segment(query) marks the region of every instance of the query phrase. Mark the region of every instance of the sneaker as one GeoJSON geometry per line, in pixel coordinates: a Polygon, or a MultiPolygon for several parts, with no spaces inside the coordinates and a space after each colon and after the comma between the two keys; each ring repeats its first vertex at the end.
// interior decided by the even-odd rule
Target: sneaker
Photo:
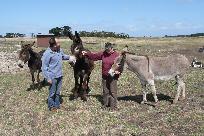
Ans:
{"type": "Polygon", "coordinates": [[[52,112],[57,112],[57,109],[59,109],[55,107],[51,107],[50,110],[52,112]]]}

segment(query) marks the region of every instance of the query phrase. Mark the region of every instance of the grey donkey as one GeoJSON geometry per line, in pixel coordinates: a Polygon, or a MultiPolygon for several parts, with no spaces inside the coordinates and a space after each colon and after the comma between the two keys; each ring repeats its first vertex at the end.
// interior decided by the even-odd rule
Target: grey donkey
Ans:
{"type": "Polygon", "coordinates": [[[147,101],[146,94],[147,96],[147,85],[150,85],[151,90],[155,101],[157,104],[158,100],[157,95],[156,96],[155,80],[168,80],[175,79],[177,83],[177,92],[175,97],[173,101],[175,104],[178,100],[181,92],[182,90],[182,96],[181,100],[185,99],[185,84],[183,80],[183,76],[187,71],[190,65],[190,63],[188,59],[183,55],[179,54],[166,56],[167,57],[142,56],[138,56],[133,53],[128,52],[128,48],[126,45],[126,48],[122,51],[120,56],[116,58],[114,63],[111,68],[110,73],[114,74],[114,71],[119,70],[121,73],[125,67],[126,68],[135,73],[138,77],[141,83],[143,92],[143,101],[140,103],[146,103],[147,101]]]}

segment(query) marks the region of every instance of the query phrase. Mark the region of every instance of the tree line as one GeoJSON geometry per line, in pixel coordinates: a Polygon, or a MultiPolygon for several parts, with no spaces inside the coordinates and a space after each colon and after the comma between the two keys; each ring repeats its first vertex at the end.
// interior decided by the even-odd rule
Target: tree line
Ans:
{"type": "Polygon", "coordinates": [[[181,35],[171,36],[165,35],[165,37],[195,37],[204,36],[204,33],[194,33],[196,34],[185,35],[181,35]]]}
{"type": "MultiPolygon", "coordinates": [[[[129,35],[124,33],[106,32],[108,31],[97,31],[95,30],[91,32],[83,31],[79,31],[79,33],[81,37],[107,37],[122,38],[129,38],[129,35]]],[[[49,30],[49,33],[51,33],[55,35],[56,36],[61,37],[65,37],[69,36],[70,33],[72,33],[71,29],[72,28],[68,26],[64,26],[62,27],[56,27],[49,30]]]]}
{"type": "Polygon", "coordinates": [[[0,34],[0,38],[12,38],[21,37],[25,37],[26,35],[25,34],[17,33],[6,33],[6,35],[5,36],[1,35],[0,34]]]}
{"type": "MultiPolygon", "coordinates": [[[[90,32],[84,31],[79,31],[80,36],[83,37],[102,37],[106,38],[106,37],[123,38],[129,38],[129,35],[124,33],[109,32],[105,31],[99,31],[95,30],[90,32]]],[[[70,26],[62,26],[64,27],[59,27],[51,28],[49,31],[49,33],[51,33],[58,37],[67,37],[72,33],[71,28],[70,26]]],[[[5,36],[1,35],[0,34],[0,38],[11,38],[20,37],[24,37],[27,35],[20,33],[6,33],[6,35],[5,36]]],[[[204,33],[194,33],[196,34],[184,35],[177,35],[173,36],[169,35],[165,35],[164,37],[195,37],[204,36],[204,33]]],[[[32,38],[35,37],[34,33],[31,33],[31,36],[32,38]]]]}

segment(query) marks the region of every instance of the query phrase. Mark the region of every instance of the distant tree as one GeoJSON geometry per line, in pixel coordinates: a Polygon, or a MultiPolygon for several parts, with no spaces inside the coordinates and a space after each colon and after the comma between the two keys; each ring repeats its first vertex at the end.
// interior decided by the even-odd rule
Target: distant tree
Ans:
{"type": "Polygon", "coordinates": [[[25,37],[26,35],[25,34],[17,33],[16,32],[16,37],[25,37]]]}
{"type": "MultiPolygon", "coordinates": [[[[120,33],[118,34],[114,32],[99,31],[95,30],[90,32],[84,31],[80,31],[79,33],[81,37],[108,37],[123,38],[129,38],[129,35],[124,33],[120,33]]],[[[71,29],[72,28],[68,26],[64,26],[63,27],[59,27],[51,28],[53,29],[49,30],[49,33],[51,33],[55,35],[56,36],[69,36],[70,33],[72,33],[71,29]]]]}
{"type": "Polygon", "coordinates": [[[59,27],[51,28],[53,29],[49,30],[49,33],[55,34],[54,35],[59,37],[62,36],[68,36],[71,32],[71,27],[67,26],[62,26],[64,27],[59,27]]]}
{"type": "Polygon", "coordinates": [[[27,36],[25,34],[17,33],[6,33],[5,37],[8,38],[22,37],[23,37],[27,36]]]}
{"type": "Polygon", "coordinates": [[[189,35],[192,37],[204,36],[204,33],[198,33],[194,34],[189,35]]]}
{"type": "Polygon", "coordinates": [[[6,33],[5,37],[8,38],[13,38],[14,37],[14,33],[6,33]]]}
{"type": "Polygon", "coordinates": [[[91,32],[81,31],[79,33],[81,37],[108,37],[123,38],[129,38],[129,35],[124,33],[120,33],[118,34],[114,32],[99,31],[99,32],[95,30],[91,32]]]}
{"type": "Polygon", "coordinates": [[[62,31],[62,33],[61,31],[62,36],[69,36],[69,35],[71,32],[71,27],[67,26],[63,26],[65,27],[61,27],[62,31]]]}
{"type": "Polygon", "coordinates": [[[51,28],[53,29],[49,30],[49,33],[51,33],[55,35],[56,36],[61,36],[62,30],[62,28],[57,27],[55,28],[51,28]]]}
{"type": "Polygon", "coordinates": [[[196,34],[185,35],[181,35],[169,36],[165,35],[165,37],[195,37],[204,36],[204,33],[194,33],[196,34]]]}
{"type": "Polygon", "coordinates": [[[0,38],[3,38],[2,34],[1,36],[0,34],[0,38]]]}

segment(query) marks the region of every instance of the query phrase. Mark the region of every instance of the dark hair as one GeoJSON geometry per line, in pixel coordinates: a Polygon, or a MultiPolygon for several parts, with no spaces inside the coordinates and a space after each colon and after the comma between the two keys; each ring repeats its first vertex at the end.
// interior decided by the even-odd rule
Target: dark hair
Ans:
{"type": "Polygon", "coordinates": [[[49,41],[50,47],[54,47],[55,44],[56,46],[56,42],[55,37],[51,37],[49,41]]]}
{"type": "Polygon", "coordinates": [[[108,42],[106,43],[105,44],[105,49],[109,49],[114,47],[113,46],[112,43],[108,42]]]}

